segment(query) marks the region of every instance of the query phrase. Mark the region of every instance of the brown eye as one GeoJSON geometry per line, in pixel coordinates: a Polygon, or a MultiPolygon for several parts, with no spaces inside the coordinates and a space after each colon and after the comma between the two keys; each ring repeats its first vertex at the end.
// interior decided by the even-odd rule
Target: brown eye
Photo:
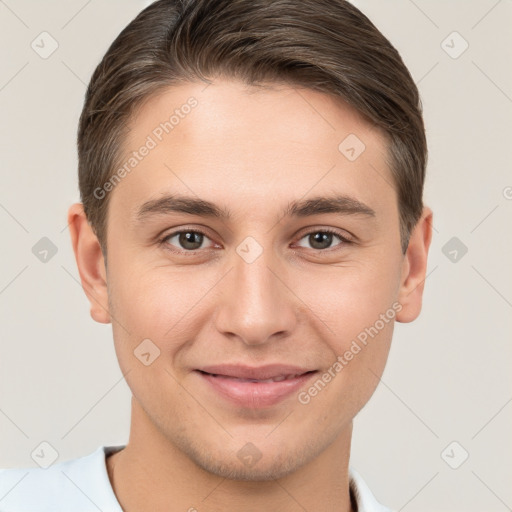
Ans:
{"type": "Polygon", "coordinates": [[[311,245],[315,249],[325,249],[330,247],[332,243],[333,237],[332,233],[318,232],[319,233],[310,234],[308,239],[311,245]]]}
{"type": "Polygon", "coordinates": [[[207,238],[205,234],[197,231],[187,230],[173,233],[164,238],[163,242],[172,245],[178,249],[188,251],[192,251],[200,249],[203,243],[205,238],[207,238]],[[176,239],[175,243],[173,243],[173,239],[176,239]]]}
{"type": "MultiPolygon", "coordinates": [[[[336,232],[329,230],[316,230],[318,231],[313,231],[301,238],[301,241],[306,239],[310,249],[321,250],[330,249],[333,244],[334,239],[336,238],[341,242],[334,246],[343,245],[352,242],[340,234],[336,232]]],[[[306,245],[302,245],[299,241],[299,246],[304,247],[309,247],[306,245]]]]}

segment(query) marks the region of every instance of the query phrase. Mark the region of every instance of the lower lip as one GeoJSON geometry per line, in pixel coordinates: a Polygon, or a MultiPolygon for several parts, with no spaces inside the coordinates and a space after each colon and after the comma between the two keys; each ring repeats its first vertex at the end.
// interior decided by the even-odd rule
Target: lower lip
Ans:
{"type": "Polygon", "coordinates": [[[196,371],[202,379],[208,383],[218,394],[240,406],[252,408],[268,407],[276,404],[300,389],[309,380],[318,372],[307,373],[292,379],[276,382],[254,382],[244,381],[222,376],[216,376],[198,371],[196,371]]]}

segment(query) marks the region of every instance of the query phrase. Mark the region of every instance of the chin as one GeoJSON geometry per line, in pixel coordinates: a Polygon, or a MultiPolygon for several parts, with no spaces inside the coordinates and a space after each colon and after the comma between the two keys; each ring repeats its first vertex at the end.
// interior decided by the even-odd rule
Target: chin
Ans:
{"type": "Polygon", "coordinates": [[[306,448],[283,449],[278,453],[274,447],[267,446],[261,451],[256,448],[254,444],[248,442],[244,446],[233,449],[227,442],[223,445],[216,444],[215,448],[204,446],[199,446],[195,443],[191,443],[181,439],[180,448],[196,465],[207,472],[229,480],[250,481],[270,481],[283,478],[297,470],[315,457],[314,447],[310,445],[306,448]]]}
{"type": "Polygon", "coordinates": [[[245,466],[240,462],[236,456],[224,456],[223,459],[214,458],[204,455],[194,461],[206,471],[226,479],[242,481],[272,481],[283,478],[297,470],[301,465],[298,460],[290,456],[284,461],[276,460],[273,455],[267,455],[267,460],[264,462],[265,456],[252,466],[245,466]]]}

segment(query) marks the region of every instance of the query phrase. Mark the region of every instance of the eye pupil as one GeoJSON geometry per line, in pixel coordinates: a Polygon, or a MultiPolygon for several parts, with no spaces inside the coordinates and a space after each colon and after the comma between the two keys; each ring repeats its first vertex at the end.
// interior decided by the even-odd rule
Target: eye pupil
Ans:
{"type": "Polygon", "coordinates": [[[333,234],[324,232],[318,232],[310,235],[310,242],[312,247],[316,249],[323,249],[327,248],[331,245],[332,241],[333,234]],[[324,243],[327,242],[327,244],[324,243]]]}
{"type": "Polygon", "coordinates": [[[203,237],[202,233],[194,232],[182,232],[179,236],[179,242],[183,248],[187,249],[192,250],[198,249],[202,245],[203,237]]]}

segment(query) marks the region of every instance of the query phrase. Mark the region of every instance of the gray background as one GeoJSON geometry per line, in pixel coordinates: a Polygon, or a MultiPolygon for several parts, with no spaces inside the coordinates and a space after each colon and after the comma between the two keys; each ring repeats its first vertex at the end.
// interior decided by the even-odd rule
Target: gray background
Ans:
{"type": "MultiPolygon", "coordinates": [[[[512,1],[359,0],[354,1],[398,48],[421,90],[430,150],[425,199],[435,212],[433,237],[422,314],[413,324],[397,324],[388,365],[374,397],[356,419],[351,464],[359,471],[381,503],[403,511],[512,511],[512,388],[511,384],[512,272],[511,216],[512,210],[512,1]]],[[[54,0],[50,1],[0,0],[0,104],[1,178],[0,201],[1,258],[0,275],[0,467],[37,466],[31,455],[44,440],[54,446],[59,461],[88,454],[101,444],[125,444],[129,431],[130,393],[118,367],[109,327],[92,322],[72,253],[66,219],[67,207],[78,199],[75,136],[85,88],[93,70],[116,35],[149,2],[137,0],[54,0]],[[31,47],[32,40],[42,46],[40,33],[47,30],[59,47],[45,60],[31,47]],[[51,240],[58,252],[40,253],[43,236],[51,240]]]]}

